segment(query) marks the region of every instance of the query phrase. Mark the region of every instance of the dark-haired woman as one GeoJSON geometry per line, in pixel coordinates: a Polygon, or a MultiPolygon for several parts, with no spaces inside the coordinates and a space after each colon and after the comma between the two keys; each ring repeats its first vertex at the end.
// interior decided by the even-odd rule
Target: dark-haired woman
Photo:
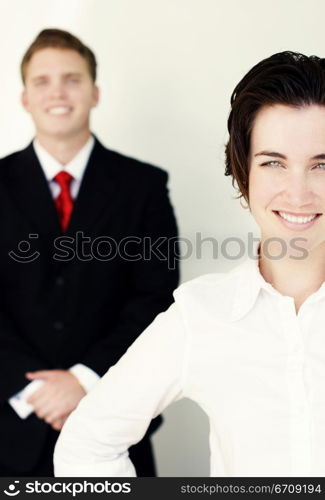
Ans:
{"type": "Polygon", "coordinates": [[[176,290],[174,304],[158,317],[85,398],[68,420],[59,439],[55,456],[56,474],[60,476],[132,476],[134,471],[127,449],[142,438],[152,418],[162,412],[168,404],[183,397],[196,401],[209,416],[210,426],[211,476],[325,476],[325,470],[325,181],[325,65],[322,59],[284,51],[256,64],[234,90],[228,125],[230,135],[226,150],[227,174],[232,176],[261,230],[261,241],[256,250],[256,256],[227,274],[211,274],[186,283],[176,290]]]}

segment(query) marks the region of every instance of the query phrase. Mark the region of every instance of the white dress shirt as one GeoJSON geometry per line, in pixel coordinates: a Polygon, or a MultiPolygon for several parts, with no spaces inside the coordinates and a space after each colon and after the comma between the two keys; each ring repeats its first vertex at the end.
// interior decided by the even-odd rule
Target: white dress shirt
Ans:
{"type": "Polygon", "coordinates": [[[159,414],[172,402],[187,397],[198,403],[208,416],[210,427],[211,476],[325,476],[325,283],[303,303],[296,315],[294,298],[282,295],[262,278],[256,260],[251,259],[237,267],[231,273],[206,275],[180,286],[174,293],[175,302],[165,313],[161,313],[83,400],[67,421],[60,436],[55,453],[55,472],[57,476],[133,476],[136,472],[128,457],[127,449],[142,438],[152,418],[159,414]]]}
{"type": "MultiPolygon", "coordinates": [[[[35,153],[39,161],[49,185],[54,200],[60,193],[60,186],[53,179],[60,171],[65,170],[73,176],[70,188],[71,195],[74,200],[77,197],[83,176],[91,153],[94,146],[95,141],[92,135],[85,144],[68,164],[63,165],[47,152],[41,145],[37,139],[33,140],[33,145],[35,153]]],[[[39,388],[43,382],[36,380],[27,385],[20,391],[11,397],[8,402],[20,417],[24,419],[28,417],[33,411],[33,407],[27,403],[28,397],[39,388]]],[[[88,392],[100,377],[91,368],[79,363],[69,369],[74,374],[85,391],[88,392]]]]}
{"type": "Polygon", "coordinates": [[[47,180],[54,199],[60,194],[60,188],[57,182],[53,180],[58,173],[63,170],[72,175],[73,179],[70,186],[70,192],[73,199],[77,197],[83,176],[91,153],[94,146],[95,141],[92,135],[85,144],[68,164],[63,165],[59,162],[43,148],[37,139],[34,139],[33,144],[33,148],[43,170],[45,176],[47,180]]]}

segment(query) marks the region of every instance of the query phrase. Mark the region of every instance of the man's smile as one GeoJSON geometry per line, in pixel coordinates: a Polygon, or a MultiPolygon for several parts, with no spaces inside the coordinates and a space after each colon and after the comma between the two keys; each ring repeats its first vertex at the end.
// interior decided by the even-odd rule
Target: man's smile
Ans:
{"type": "Polygon", "coordinates": [[[67,106],[55,106],[47,109],[47,113],[54,115],[65,115],[69,114],[72,110],[72,108],[67,106]]]}

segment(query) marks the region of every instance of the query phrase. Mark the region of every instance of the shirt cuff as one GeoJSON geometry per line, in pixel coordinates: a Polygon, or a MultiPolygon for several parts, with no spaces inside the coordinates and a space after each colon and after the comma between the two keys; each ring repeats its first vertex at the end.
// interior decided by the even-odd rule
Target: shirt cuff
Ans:
{"type": "Polygon", "coordinates": [[[80,363],[73,365],[69,370],[78,380],[78,381],[83,388],[87,392],[91,391],[90,390],[100,378],[99,375],[90,368],[80,363]]]}
{"type": "Polygon", "coordinates": [[[31,382],[27,385],[20,391],[12,396],[8,401],[9,404],[21,419],[26,419],[30,414],[34,412],[33,406],[27,402],[28,397],[41,387],[44,383],[44,380],[38,379],[31,382]]]}

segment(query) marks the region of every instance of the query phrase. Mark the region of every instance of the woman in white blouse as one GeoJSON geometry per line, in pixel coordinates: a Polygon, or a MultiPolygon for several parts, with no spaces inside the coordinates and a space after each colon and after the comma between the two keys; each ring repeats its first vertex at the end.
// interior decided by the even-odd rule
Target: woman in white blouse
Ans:
{"type": "Polygon", "coordinates": [[[126,450],[142,438],[152,418],[162,412],[171,403],[185,396],[197,402],[208,415],[210,422],[211,476],[325,476],[325,60],[289,52],[272,55],[256,65],[236,87],[232,96],[228,126],[230,138],[226,148],[226,174],[232,177],[261,230],[261,240],[256,259],[251,259],[228,274],[210,274],[186,283],[176,290],[174,304],[156,319],[83,400],[64,426],[56,448],[55,467],[57,476],[133,476],[135,472],[126,450]]]}

